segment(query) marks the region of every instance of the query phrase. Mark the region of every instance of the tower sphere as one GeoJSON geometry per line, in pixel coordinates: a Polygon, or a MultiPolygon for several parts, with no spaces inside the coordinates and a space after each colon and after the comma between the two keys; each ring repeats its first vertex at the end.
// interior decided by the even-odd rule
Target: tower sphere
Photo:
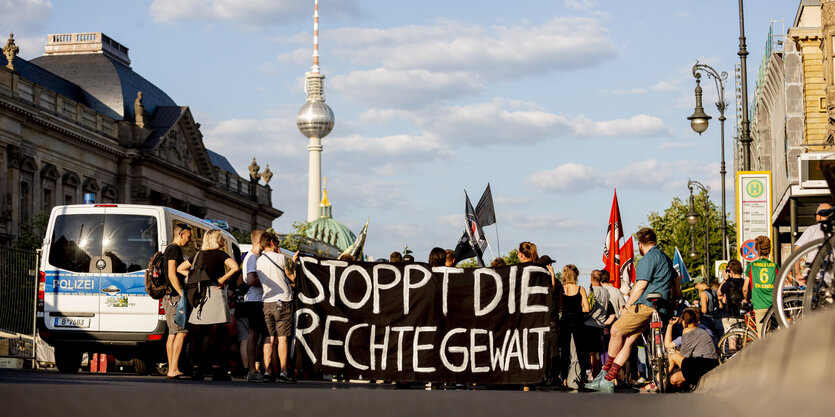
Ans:
{"type": "Polygon", "coordinates": [[[301,133],[308,138],[323,138],[329,134],[333,129],[335,120],[333,111],[324,101],[307,101],[300,109],[296,118],[296,124],[301,133]]]}

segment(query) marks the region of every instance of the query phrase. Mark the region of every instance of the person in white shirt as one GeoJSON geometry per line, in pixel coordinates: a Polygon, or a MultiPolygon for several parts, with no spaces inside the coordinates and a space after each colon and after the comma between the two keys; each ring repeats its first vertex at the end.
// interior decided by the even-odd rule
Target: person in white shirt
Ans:
{"type": "MultiPolygon", "coordinates": [[[[256,271],[263,290],[263,313],[268,333],[264,343],[264,361],[265,369],[269,371],[271,365],[274,361],[276,352],[275,346],[277,341],[277,349],[281,372],[277,378],[279,382],[295,382],[294,378],[288,372],[288,339],[291,335],[293,290],[291,286],[295,278],[295,272],[293,267],[298,257],[298,251],[294,256],[290,265],[289,258],[280,252],[278,239],[273,233],[265,232],[261,235],[260,244],[263,249],[262,255],[258,258],[256,271]]],[[[275,380],[269,373],[265,373],[263,378],[267,381],[275,380]]]]}
{"type": "MultiPolygon", "coordinates": [[[[263,378],[262,374],[258,373],[256,369],[257,353],[258,349],[266,335],[266,325],[264,321],[262,297],[263,291],[256,270],[256,262],[262,251],[259,241],[264,231],[260,230],[253,230],[251,234],[252,247],[243,260],[242,271],[242,276],[248,288],[244,298],[242,309],[243,316],[247,317],[248,333],[248,339],[240,344],[245,345],[247,362],[243,365],[249,370],[246,377],[247,381],[260,382],[263,378]]],[[[266,367],[261,370],[267,373],[266,367]]]]}
{"type": "MultiPolygon", "coordinates": [[[[804,245],[815,240],[824,238],[824,233],[821,227],[821,223],[826,220],[826,216],[820,214],[821,210],[832,209],[831,205],[827,203],[821,203],[816,210],[816,224],[809,226],[801,235],[795,243],[794,250],[795,250],[804,245]]],[[[812,250],[807,256],[807,261],[810,262],[814,259],[817,253],[817,250],[812,250]]],[[[796,273],[798,280],[801,284],[805,284],[805,278],[801,278],[801,274],[796,273]]]]}

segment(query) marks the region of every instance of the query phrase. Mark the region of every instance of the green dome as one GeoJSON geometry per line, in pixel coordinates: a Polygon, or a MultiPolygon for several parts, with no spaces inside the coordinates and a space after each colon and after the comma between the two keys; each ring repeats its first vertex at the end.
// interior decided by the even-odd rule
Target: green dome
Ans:
{"type": "Polygon", "coordinates": [[[331,205],[327,198],[327,189],[325,189],[323,199],[320,205],[320,215],[319,219],[310,222],[305,234],[308,238],[326,243],[337,248],[341,251],[343,251],[352,245],[356,239],[356,235],[346,226],[340,222],[332,218],[331,205]]]}

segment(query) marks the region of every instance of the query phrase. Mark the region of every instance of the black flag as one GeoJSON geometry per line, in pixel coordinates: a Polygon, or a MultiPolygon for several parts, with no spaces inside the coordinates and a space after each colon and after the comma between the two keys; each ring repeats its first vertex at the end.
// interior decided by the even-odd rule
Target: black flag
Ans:
{"type": "Polygon", "coordinates": [[[496,223],[496,219],[495,212],[490,184],[489,183],[477,205],[475,210],[478,221],[481,227],[484,227],[492,225],[496,223]]]}
{"type": "Polygon", "coordinates": [[[467,238],[467,241],[473,252],[474,252],[480,267],[484,267],[483,256],[483,249],[486,245],[486,240],[478,218],[465,190],[466,207],[465,205],[465,234],[467,238]]]}

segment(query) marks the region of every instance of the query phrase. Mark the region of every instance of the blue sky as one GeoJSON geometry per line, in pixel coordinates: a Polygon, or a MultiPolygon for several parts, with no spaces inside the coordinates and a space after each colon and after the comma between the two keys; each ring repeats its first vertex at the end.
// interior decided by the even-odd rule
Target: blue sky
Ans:
{"type": "MultiPolygon", "coordinates": [[[[731,75],[727,96],[733,100],[733,64],[738,62],[738,2],[710,0],[696,2],[667,0],[434,1],[320,0],[320,51],[328,104],[335,110],[336,127],[324,141],[323,166],[335,217],[356,231],[371,217],[366,252],[382,258],[407,244],[423,260],[433,246],[453,248],[463,228],[464,190],[476,201],[489,181],[492,185],[499,225],[485,230],[494,252],[505,252],[527,239],[562,264],[576,263],[585,273],[599,267],[613,191],[617,187],[625,231],[632,233],[647,222],[647,213],[668,207],[672,197],[686,197],[688,177],[710,185],[713,201],[719,203],[719,130],[713,84],[705,85],[707,112],[715,118],[701,138],[691,131],[686,117],[692,114],[694,80],[689,70],[697,59],[731,75]]],[[[130,48],[133,69],[168,93],[180,105],[189,105],[202,130],[207,148],[223,153],[243,175],[253,156],[276,173],[272,181],[274,205],[286,213],[274,224],[281,231],[306,217],[307,141],[295,128],[295,114],[304,102],[303,79],[312,62],[312,0],[162,0],[88,1],[3,0],[0,29],[14,33],[24,59],[40,56],[48,33],[101,31],[130,48]]],[[[745,13],[751,95],[771,19],[784,20],[786,28],[792,25],[799,1],[747,1],[745,13]]],[[[733,101],[726,132],[729,156],[733,101]]],[[[732,175],[729,175],[729,206],[733,204],[732,175]]]]}

